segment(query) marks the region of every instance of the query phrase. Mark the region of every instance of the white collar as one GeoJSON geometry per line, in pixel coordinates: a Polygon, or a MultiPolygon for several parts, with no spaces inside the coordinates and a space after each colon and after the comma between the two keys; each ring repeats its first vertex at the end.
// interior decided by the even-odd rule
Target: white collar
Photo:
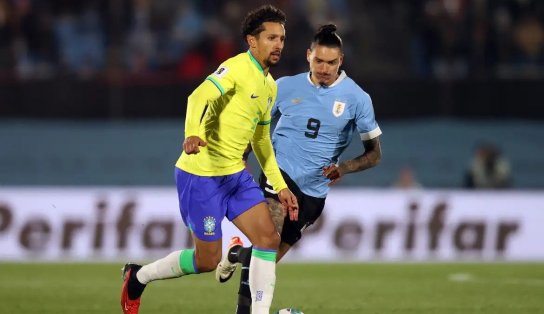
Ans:
{"type": "Polygon", "coordinates": [[[337,85],[343,80],[347,77],[347,75],[343,69],[335,82],[329,86],[324,87],[324,86],[314,84],[310,77],[311,73],[312,72],[308,72],[307,77],[308,80],[311,85],[317,88],[331,88],[337,85]]]}

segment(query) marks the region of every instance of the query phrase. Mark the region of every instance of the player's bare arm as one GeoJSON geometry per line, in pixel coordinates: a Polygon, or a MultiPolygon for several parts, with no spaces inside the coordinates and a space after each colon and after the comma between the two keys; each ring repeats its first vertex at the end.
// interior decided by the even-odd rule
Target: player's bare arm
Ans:
{"type": "Polygon", "coordinates": [[[323,175],[331,180],[330,185],[337,183],[345,174],[362,171],[376,166],[381,161],[381,149],[379,137],[374,138],[374,139],[363,141],[365,152],[361,155],[355,158],[343,162],[338,165],[329,165],[323,169],[323,175]]]}

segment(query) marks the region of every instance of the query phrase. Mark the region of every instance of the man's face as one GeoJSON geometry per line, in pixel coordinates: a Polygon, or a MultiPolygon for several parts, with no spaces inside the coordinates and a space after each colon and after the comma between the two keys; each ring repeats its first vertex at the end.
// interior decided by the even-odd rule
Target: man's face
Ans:
{"type": "Polygon", "coordinates": [[[333,48],[320,45],[315,45],[313,50],[308,49],[307,54],[307,58],[310,68],[312,81],[316,84],[324,86],[329,86],[335,82],[338,77],[338,72],[343,60],[343,55],[339,47],[333,47],[333,48]]]}
{"type": "Polygon", "coordinates": [[[256,54],[254,57],[258,60],[264,63],[265,66],[269,67],[278,63],[279,62],[284,45],[285,37],[285,30],[284,25],[274,22],[263,22],[264,29],[257,37],[250,36],[249,43],[252,49],[256,54]]]}

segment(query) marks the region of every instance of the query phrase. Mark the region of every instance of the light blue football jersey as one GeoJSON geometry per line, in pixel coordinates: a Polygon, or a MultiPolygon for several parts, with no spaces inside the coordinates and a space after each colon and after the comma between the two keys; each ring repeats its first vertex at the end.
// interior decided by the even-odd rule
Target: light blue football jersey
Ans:
{"type": "Polygon", "coordinates": [[[311,80],[308,72],[282,78],[277,80],[278,90],[277,100],[272,110],[273,117],[281,114],[273,133],[273,143],[279,167],[295,182],[302,192],[310,196],[324,198],[329,190],[328,183],[331,181],[322,175],[322,168],[333,163],[338,163],[340,155],[350,143],[353,137],[353,133],[357,130],[362,140],[372,139],[380,135],[381,131],[375,119],[374,110],[370,96],[342,71],[338,79],[329,87],[315,86],[311,80]]]}

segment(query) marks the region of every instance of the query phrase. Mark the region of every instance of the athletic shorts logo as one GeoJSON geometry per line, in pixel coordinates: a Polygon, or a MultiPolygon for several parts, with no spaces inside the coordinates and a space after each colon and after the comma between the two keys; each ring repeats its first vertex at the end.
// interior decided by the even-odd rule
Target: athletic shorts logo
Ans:
{"type": "Polygon", "coordinates": [[[207,235],[212,236],[210,235],[215,235],[216,223],[216,222],[215,218],[211,216],[206,216],[203,221],[204,227],[204,234],[207,235]]]}
{"type": "Polygon", "coordinates": [[[256,293],[256,301],[262,301],[263,293],[263,291],[259,290],[257,290],[256,293]]]}
{"type": "Polygon", "coordinates": [[[333,107],[332,112],[336,118],[342,115],[344,111],[345,107],[346,104],[342,102],[338,101],[335,101],[333,107]]]}
{"type": "Polygon", "coordinates": [[[213,74],[215,76],[219,78],[221,78],[228,72],[228,68],[224,67],[221,67],[217,69],[213,74]]]}

